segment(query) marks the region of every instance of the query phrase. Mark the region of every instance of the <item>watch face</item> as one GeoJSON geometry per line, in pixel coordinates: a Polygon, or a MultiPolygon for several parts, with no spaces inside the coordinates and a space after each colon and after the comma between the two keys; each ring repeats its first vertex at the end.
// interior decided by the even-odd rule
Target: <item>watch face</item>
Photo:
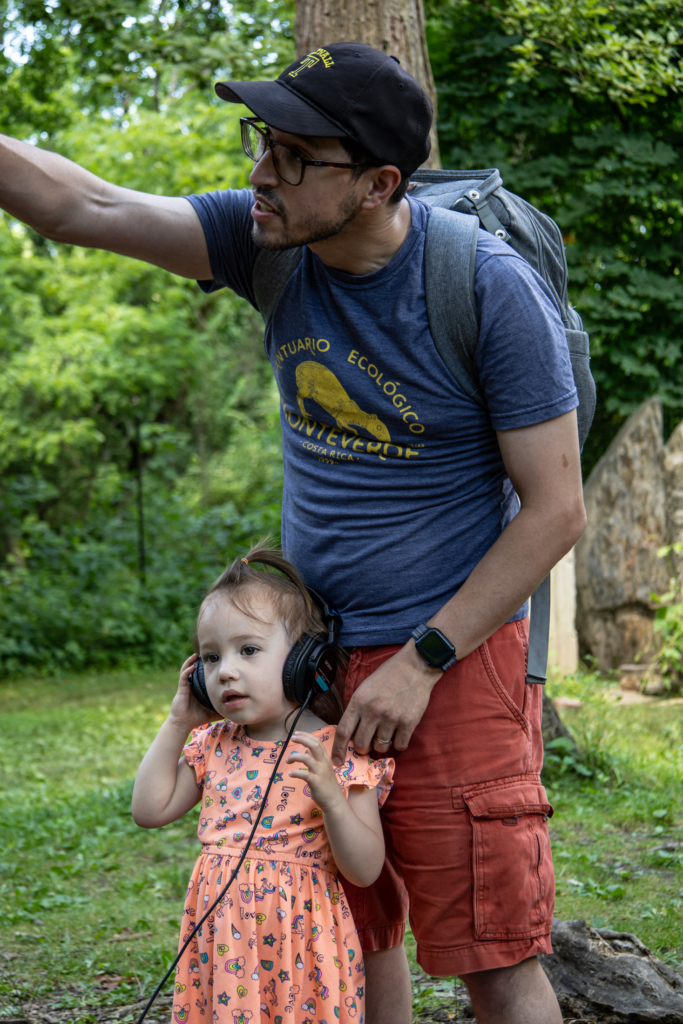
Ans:
{"type": "Polygon", "coordinates": [[[439,667],[451,657],[454,652],[452,645],[435,629],[430,629],[418,640],[416,645],[429,664],[439,667]]]}

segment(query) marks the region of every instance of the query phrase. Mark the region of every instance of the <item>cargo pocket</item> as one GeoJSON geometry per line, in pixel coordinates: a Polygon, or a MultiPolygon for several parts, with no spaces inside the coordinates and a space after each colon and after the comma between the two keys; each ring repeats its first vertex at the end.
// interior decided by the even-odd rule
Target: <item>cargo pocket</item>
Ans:
{"type": "Polygon", "coordinates": [[[470,814],[473,833],[473,885],[475,937],[479,940],[507,940],[529,938],[550,932],[554,905],[554,876],[549,840],[547,820],[553,813],[544,788],[538,781],[517,778],[469,788],[462,795],[470,814]]]}

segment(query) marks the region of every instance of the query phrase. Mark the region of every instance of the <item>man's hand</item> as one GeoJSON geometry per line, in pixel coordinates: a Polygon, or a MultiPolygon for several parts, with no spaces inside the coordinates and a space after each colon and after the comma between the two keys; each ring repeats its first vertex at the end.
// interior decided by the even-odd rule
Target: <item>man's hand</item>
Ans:
{"type": "Polygon", "coordinates": [[[403,648],[385,662],[359,686],[350,701],[338,726],[331,756],[334,764],[341,764],[345,757],[348,743],[352,736],[355,749],[362,754],[368,753],[373,746],[380,753],[386,753],[392,743],[397,751],[407,747],[413,732],[425,712],[434,686],[441,678],[443,673],[426,665],[415,649],[412,638],[403,648]]]}

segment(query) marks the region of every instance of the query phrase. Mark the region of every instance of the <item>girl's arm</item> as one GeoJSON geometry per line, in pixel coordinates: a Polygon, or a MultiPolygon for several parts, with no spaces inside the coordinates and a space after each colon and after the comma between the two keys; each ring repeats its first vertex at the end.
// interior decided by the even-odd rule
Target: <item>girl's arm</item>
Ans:
{"type": "Polygon", "coordinates": [[[384,862],[385,850],[378,803],[378,791],[362,786],[355,786],[350,789],[347,801],[339,784],[330,758],[322,742],[311,734],[296,732],[292,740],[304,747],[305,751],[294,751],[286,758],[287,763],[300,762],[306,767],[288,773],[292,777],[304,779],[308,784],[315,800],[322,810],[325,828],[336,864],[345,878],[357,886],[364,887],[371,885],[379,876],[384,862]]]}
{"type": "Polygon", "coordinates": [[[143,759],[135,780],[132,801],[132,817],[140,827],[151,828],[161,827],[183,816],[200,800],[202,791],[197,783],[195,772],[180,755],[191,729],[207,722],[211,715],[192,698],[188,678],[196,660],[196,655],[191,655],[182,666],[177,694],[174,698],[169,715],[143,759]]]}

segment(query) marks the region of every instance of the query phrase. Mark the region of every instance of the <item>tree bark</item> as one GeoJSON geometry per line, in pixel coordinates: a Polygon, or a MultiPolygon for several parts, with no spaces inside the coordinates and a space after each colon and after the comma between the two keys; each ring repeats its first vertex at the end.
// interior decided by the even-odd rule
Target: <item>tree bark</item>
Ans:
{"type": "Polygon", "coordinates": [[[296,48],[300,56],[327,44],[344,41],[354,41],[367,44],[398,58],[403,66],[419,83],[429,95],[434,107],[434,120],[431,132],[432,147],[429,159],[424,166],[436,168],[441,167],[436,129],[436,116],[437,110],[435,85],[426,44],[424,5],[423,0],[296,0],[296,48]]]}

